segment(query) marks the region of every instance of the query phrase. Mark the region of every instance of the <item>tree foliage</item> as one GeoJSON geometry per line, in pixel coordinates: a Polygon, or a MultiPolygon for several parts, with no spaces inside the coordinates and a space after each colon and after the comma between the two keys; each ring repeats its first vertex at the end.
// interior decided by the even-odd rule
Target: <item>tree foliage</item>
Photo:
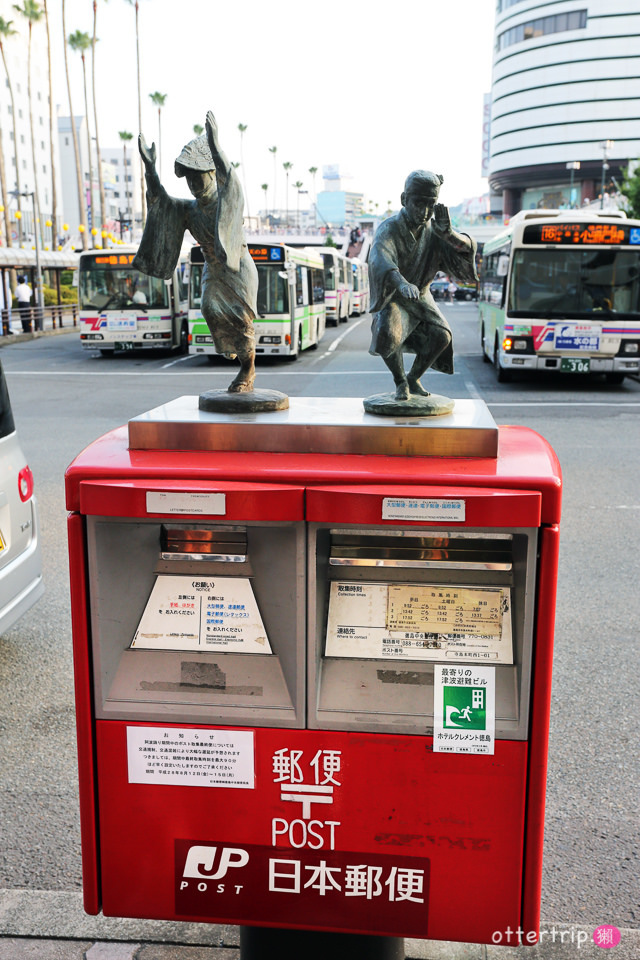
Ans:
{"type": "Polygon", "coordinates": [[[636,219],[640,219],[640,161],[635,164],[631,164],[625,172],[621,188],[624,195],[627,199],[627,213],[632,217],[636,219]]]}

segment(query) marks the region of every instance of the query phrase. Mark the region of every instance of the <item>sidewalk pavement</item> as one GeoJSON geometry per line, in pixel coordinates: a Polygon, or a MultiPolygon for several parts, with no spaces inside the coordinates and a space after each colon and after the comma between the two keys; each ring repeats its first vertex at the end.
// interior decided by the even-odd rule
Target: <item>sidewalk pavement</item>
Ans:
{"type": "MultiPolygon", "coordinates": [[[[231,925],[205,924],[92,917],[84,914],[81,893],[0,889],[0,960],[239,960],[239,928],[231,925]]],[[[640,960],[640,929],[623,929],[620,944],[607,952],[593,943],[593,932],[602,920],[590,925],[542,922],[540,944],[520,948],[411,939],[405,939],[406,960],[640,960]]]]}
{"type": "Polygon", "coordinates": [[[79,325],[74,326],[71,317],[65,318],[63,327],[57,326],[54,329],[51,317],[45,317],[45,330],[24,333],[19,320],[12,320],[11,325],[11,333],[7,335],[0,333],[0,348],[14,344],[36,339],[45,336],[74,333],[79,333],[79,325]]]}

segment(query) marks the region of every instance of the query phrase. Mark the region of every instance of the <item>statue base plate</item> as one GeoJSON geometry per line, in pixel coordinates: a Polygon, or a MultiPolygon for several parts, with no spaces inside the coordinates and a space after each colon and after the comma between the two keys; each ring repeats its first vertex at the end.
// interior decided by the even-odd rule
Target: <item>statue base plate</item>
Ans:
{"type": "Polygon", "coordinates": [[[418,395],[411,395],[408,400],[397,400],[394,393],[386,393],[364,398],[363,403],[364,408],[367,413],[382,416],[407,417],[437,417],[449,414],[453,411],[456,401],[442,395],[432,394],[428,396],[418,395]]]}
{"type": "MultiPolygon", "coordinates": [[[[265,412],[246,409],[237,413],[202,411],[197,396],[183,396],[130,420],[128,425],[129,449],[244,451],[301,454],[371,454],[393,456],[497,457],[498,429],[485,403],[480,400],[457,399],[451,413],[438,416],[408,416],[401,403],[394,415],[376,416],[364,411],[362,398],[327,398],[291,397],[287,409],[265,412]]],[[[242,400],[242,394],[230,395],[225,392],[224,396],[242,400]]]]}
{"type": "Polygon", "coordinates": [[[289,397],[285,394],[275,390],[256,390],[249,392],[232,393],[226,390],[212,390],[200,394],[198,406],[200,410],[215,413],[241,414],[252,413],[266,413],[289,409],[289,397]]]}

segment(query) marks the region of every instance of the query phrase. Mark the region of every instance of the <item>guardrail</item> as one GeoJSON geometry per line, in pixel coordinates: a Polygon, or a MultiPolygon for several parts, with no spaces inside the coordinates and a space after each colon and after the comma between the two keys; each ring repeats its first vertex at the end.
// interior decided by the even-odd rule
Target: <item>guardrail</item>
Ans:
{"type": "Polygon", "coordinates": [[[63,304],[43,307],[31,306],[10,309],[3,308],[0,312],[2,323],[2,334],[25,332],[35,332],[53,329],[61,329],[66,326],[77,326],[78,316],[78,304],[63,304]]]}

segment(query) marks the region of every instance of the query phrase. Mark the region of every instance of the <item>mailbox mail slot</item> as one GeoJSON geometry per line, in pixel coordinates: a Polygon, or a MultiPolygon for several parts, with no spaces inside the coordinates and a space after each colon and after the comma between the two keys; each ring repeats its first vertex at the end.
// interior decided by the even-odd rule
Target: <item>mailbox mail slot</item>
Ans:
{"type": "MultiPolygon", "coordinates": [[[[223,484],[204,496],[224,498],[224,515],[173,519],[149,517],[149,509],[171,509],[183,499],[183,508],[194,509],[187,501],[193,490],[175,488],[162,492],[164,499],[156,503],[157,491],[109,485],[105,505],[128,509],[133,516],[88,516],[86,526],[92,635],[94,639],[93,664],[97,717],[188,722],[203,721],[238,725],[273,724],[303,726],[305,710],[301,664],[304,660],[304,574],[305,540],[300,490],[288,489],[290,519],[273,522],[234,522],[236,489],[223,484]],[[135,516],[143,505],[146,516],[135,516]]],[[[252,491],[269,515],[269,489],[252,491]]],[[[223,509],[219,500],[212,500],[205,509],[223,509]]],[[[284,491],[275,489],[276,501],[284,491]]],[[[250,491],[241,490],[245,502],[250,491]]]]}
{"type": "MultiPolygon", "coordinates": [[[[420,526],[411,518],[404,527],[382,518],[393,510],[388,503],[406,503],[407,518],[421,502],[461,503],[460,490],[440,490],[436,499],[430,489],[413,488],[408,502],[405,490],[358,490],[359,512],[378,519],[378,526],[333,526],[331,516],[341,520],[349,514],[353,491],[320,488],[308,492],[308,512],[315,516],[325,513],[327,521],[309,524],[309,553],[309,726],[321,728],[433,734],[434,663],[495,666],[496,737],[525,740],[528,730],[537,546],[537,527],[508,526],[509,519],[522,520],[522,499],[518,493],[500,492],[501,527],[469,528],[463,520],[456,525],[420,526]]],[[[464,495],[465,517],[478,513],[473,494],[464,495]]],[[[531,503],[525,502],[525,511],[531,513],[531,503]]]]}

